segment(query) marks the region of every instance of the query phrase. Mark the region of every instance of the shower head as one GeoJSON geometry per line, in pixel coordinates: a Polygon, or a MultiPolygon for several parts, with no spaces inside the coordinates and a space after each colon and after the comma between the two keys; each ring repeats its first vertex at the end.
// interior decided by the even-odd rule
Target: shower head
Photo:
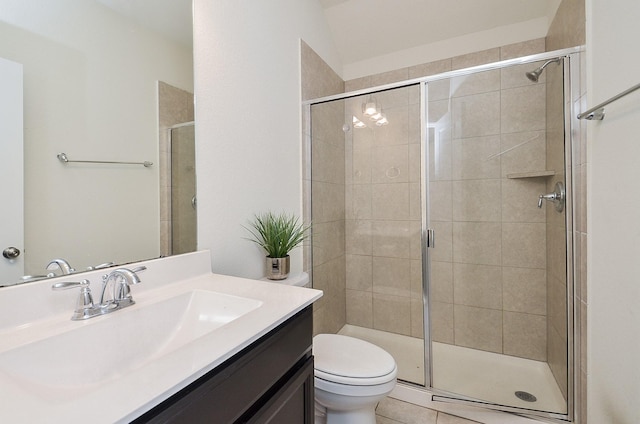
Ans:
{"type": "Polygon", "coordinates": [[[552,59],[547,61],[541,66],[532,71],[528,72],[525,73],[526,77],[533,82],[538,82],[540,76],[544,70],[546,66],[550,64],[551,63],[556,63],[560,62],[560,58],[555,58],[557,59],[552,59]]]}

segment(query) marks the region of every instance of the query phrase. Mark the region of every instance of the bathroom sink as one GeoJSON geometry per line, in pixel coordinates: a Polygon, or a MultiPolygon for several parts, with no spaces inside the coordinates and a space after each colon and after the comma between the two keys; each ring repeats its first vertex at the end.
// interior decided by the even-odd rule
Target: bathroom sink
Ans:
{"type": "Polygon", "coordinates": [[[77,323],[71,330],[18,347],[0,354],[0,373],[9,378],[24,389],[48,399],[65,399],[125,375],[154,361],[218,329],[261,306],[263,301],[205,290],[191,290],[153,303],[140,301],[133,307],[87,321],[77,323]]]}

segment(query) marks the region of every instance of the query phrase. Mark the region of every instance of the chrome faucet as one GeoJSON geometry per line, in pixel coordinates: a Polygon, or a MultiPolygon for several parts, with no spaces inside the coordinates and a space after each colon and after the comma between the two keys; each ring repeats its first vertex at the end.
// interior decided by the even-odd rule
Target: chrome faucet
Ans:
{"type": "Polygon", "coordinates": [[[48,271],[52,265],[55,265],[61,271],[62,275],[67,275],[72,273],[75,272],[75,269],[71,267],[69,263],[65,260],[61,258],[58,258],[53,260],[45,267],[48,271]]]}
{"type": "Polygon", "coordinates": [[[102,280],[102,292],[100,300],[101,305],[106,306],[110,304],[117,304],[119,309],[135,303],[131,295],[130,286],[142,282],[136,273],[146,270],[146,267],[142,266],[131,270],[127,268],[118,268],[112,271],[108,274],[103,275],[102,280]],[[112,287],[111,292],[111,296],[109,299],[105,299],[105,294],[108,294],[109,288],[112,287]],[[109,283],[113,281],[110,285],[109,283]]]}
{"type": "Polygon", "coordinates": [[[99,305],[94,304],[90,288],[90,281],[85,279],[80,282],[65,282],[55,283],[52,287],[53,290],[64,290],[79,287],[81,291],[71,320],[82,320],[102,315],[130,306],[134,304],[129,286],[133,284],[137,284],[141,282],[136,273],[146,270],[146,267],[142,266],[132,270],[125,268],[118,268],[103,276],[102,293],[99,305]],[[111,286],[111,297],[105,300],[105,294],[111,286]]]}

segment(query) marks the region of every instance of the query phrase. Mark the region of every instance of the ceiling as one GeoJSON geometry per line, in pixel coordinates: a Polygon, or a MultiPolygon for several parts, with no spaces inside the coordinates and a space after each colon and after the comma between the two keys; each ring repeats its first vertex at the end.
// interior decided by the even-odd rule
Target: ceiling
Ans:
{"type": "Polygon", "coordinates": [[[344,65],[419,46],[512,24],[548,17],[550,23],[561,0],[319,0],[323,8],[339,54],[344,65]]]}

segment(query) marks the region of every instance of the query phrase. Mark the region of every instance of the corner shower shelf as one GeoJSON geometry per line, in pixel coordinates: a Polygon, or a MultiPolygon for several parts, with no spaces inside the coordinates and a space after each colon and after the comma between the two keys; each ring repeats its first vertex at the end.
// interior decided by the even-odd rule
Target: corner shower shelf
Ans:
{"type": "Polygon", "coordinates": [[[538,171],[519,173],[515,173],[507,174],[507,178],[510,179],[534,178],[543,177],[548,177],[556,175],[556,172],[552,170],[548,171],[538,171]]]}

